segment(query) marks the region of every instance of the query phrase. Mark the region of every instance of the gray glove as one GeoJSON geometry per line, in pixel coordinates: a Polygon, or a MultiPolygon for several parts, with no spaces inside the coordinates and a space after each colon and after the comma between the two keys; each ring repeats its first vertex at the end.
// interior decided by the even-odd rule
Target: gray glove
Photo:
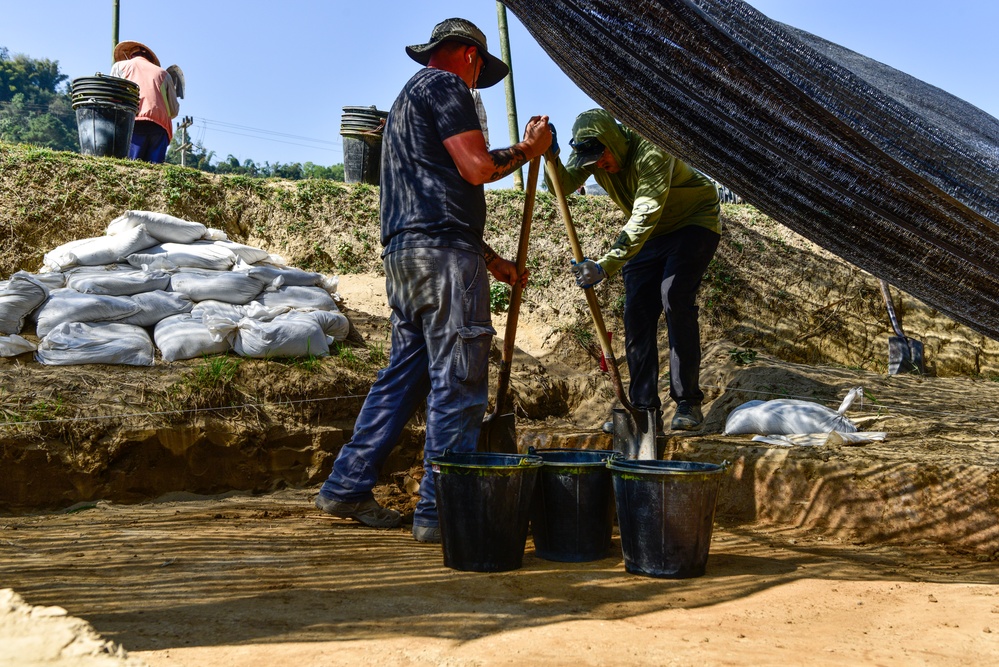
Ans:
{"type": "Polygon", "coordinates": [[[575,277],[576,283],[579,287],[586,289],[594,286],[602,281],[606,277],[606,273],[598,263],[586,258],[581,262],[577,263],[572,260],[571,270],[575,277]]]}

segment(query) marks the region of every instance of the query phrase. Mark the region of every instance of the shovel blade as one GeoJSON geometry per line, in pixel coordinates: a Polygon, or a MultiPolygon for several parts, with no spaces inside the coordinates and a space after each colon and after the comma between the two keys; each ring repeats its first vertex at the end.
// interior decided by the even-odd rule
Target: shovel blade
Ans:
{"type": "Polygon", "coordinates": [[[487,415],[483,421],[478,443],[478,451],[492,453],[518,454],[515,417],[513,413],[499,415],[493,414],[487,415]]]}
{"type": "Polygon", "coordinates": [[[656,437],[656,410],[641,410],[634,413],[626,409],[616,407],[613,411],[613,445],[615,450],[623,454],[627,459],[638,460],[657,460],[659,456],[656,437]]]}
{"type": "Polygon", "coordinates": [[[889,350],[888,375],[896,375],[906,373],[925,373],[923,354],[923,344],[919,341],[904,336],[891,336],[889,340],[889,350]]]}

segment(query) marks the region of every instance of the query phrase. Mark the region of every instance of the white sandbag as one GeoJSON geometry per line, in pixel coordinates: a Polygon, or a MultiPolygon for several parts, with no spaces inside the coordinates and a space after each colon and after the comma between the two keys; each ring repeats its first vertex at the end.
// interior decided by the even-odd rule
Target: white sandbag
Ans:
{"type": "Polygon", "coordinates": [[[66,286],[67,273],[58,272],[42,272],[31,274],[35,279],[50,290],[62,288],[66,286]]]}
{"type": "Polygon", "coordinates": [[[273,319],[277,321],[293,317],[304,317],[313,319],[322,328],[325,333],[336,341],[340,341],[345,340],[349,332],[350,324],[348,319],[345,315],[338,311],[330,311],[314,310],[309,312],[294,311],[279,316],[273,319]]]}
{"type": "Polygon", "coordinates": [[[97,363],[148,366],[154,363],[154,349],[152,340],[143,327],[115,322],[68,322],[57,326],[40,342],[34,358],[40,363],[50,365],[73,365],[97,363]]]}
{"type": "Polygon", "coordinates": [[[319,273],[305,271],[300,269],[289,267],[279,267],[267,264],[250,265],[244,262],[237,262],[233,269],[235,271],[243,271],[258,279],[270,288],[278,288],[284,286],[320,286],[324,279],[324,275],[319,273]]]}
{"type": "Polygon", "coordinates": [[[114,263],[137,252],[151,248],[158,243],[146,230],[142,225],[113,236],[105,236],[74,241],[62,245],[44,255],[43,264],[47,271],[62,271],[75,265],[94,266],[114,263]]]}
{"type": "Polygon", "coordinates": [[[300,310],[338,310],[337,306],[331,295],[324,289],[320,287],[300,286],[287,286],[271,291],[264,291],[257,296],[256,301],[267,307],[284,306],[300,310]]]}
{"type": "Polygon", "coordinates": [[[270,255],[266,250],[227,240],[217,240],[212,242],[217,246],[228,250],[234,254],[238,259],[247,264],[253,264],[257,262],[265,261],[269,259],[270,255]]]}
{"type": "Polygon", "coordinates": [[[185,220],[168,214],[156,212],[128,210],[121,216],[112,221],[107,228],[107,235],[116,235],[124,233],[143,224],[148,233],[159,242],[190,243],[203,238],[207,232],[207,227],[201,223],[185,220]]]}
{"type": "Polygon", "coordinates": [[[157,270],[147,271],[132,269],[129,264],[129,270],[116,270],[97,272],[81,272],[71,274],[66,281],[66,286],[79,292],[83,293],[114,296],[127,296],[157,290],[165,290],[169,288],[170,282],[170,276],[167,272],[157,270]]]}
{"type": "Polygon", "coordinates": [[[20,334],[24,325],[25,318],[48,298],[50,291],[48,287],[31,274],[23,271],[17,271],[7,282],[7,287],[0,292],[0,334],[20,334]]]}
{"type": "Polygon", "coordinates": [[[776,435],[762,436],[764,435],[755,435],[751,441],[787,447],[802,446],[855,446],[877,441],[883,441],[887,437],[887,432],[865,432],[841,433],[837,431],[827,433],[776,435]]]}
{"type": "Polygon", "coordinates": [[[164,243],[150,247],[144,252],[136,252],[127,257],[128,263],[137,268],[169,270],[180,268],[193,268],[220,271],[228,271],[235,264],[236,256],[231,250],[207,241],[199,241],[190,244],[164,243]]]}
{"type": "Polygon", "coordinates": [[[142,293],[129,297],[141,310],[135,314],[119,321],[145,327],[153,326],[166,317],[190,312],[194,304],[188,296],[180,293],[157,290],[155,291],[142,293]]]}
{"type": "Polygon", "coordinates": [[[255,358],[296,357],[309,356],[329,356],[329,342],[326,335],[316,321],[310,318],[293,317],[266,322],[245,317],[238,324],[238,334],[233,345],[234,351],[241,356],[255,358]]]}
{"type": "Polygon", "coordinates": [[[224,241],[229,239],[225,231],[219,229],[213,228],[208,228],[204,238],[205,240],[218,241],[224,241]]]}
{"type": "Polygon", "coordinates": [[[209,299],[195,303],[190,314],[194,317],[206,321],[211,317],[230,320],[234,323],[247,316],[246,307],[247,306],[209,299]]]}
{"type": "Polygon", "coordinates": [[[211,300],[242,305],[247,304],[260,294],[264,284],[245,273],[228,271],[212,272],[181,271],[171,277],[171,290],[185,294],[196,302],[211,300]]]}
{"type": "Polygon", "coordinates": [[[37,313],[36,333],[40,337],[44,337],[60,324],[72,322],[98,322],[119,321],[138,313],[140,309],[129,297],[124,297],[84,294],[68,288],[51,291],[48,300],[37,313]]]}
{"type": "Polygon", "coordinates": [[[223,338],[219,341],[215,340],[205,323],[199,318],[187,313],[165,318],[156,324],[154,331],[154,341],[164,360],[169,362],[200,357],[207,355],[226,353],[232,348],[229,338],[223,338]]]}
{"type": "Polygon", "coordinates": [[[36,351],[36,346],[16,333],[9,336],[0,336],[0,357],[11,357],[26,353],[36,351]]]}
{"type": "Polygon", "coordinates": [[[843,433],[857,433],[857,428],[844,414],[854,401],[863,395],[863,389],[858,387],[850,390],[837,411],[813,402],[790,399],[781,399],[766,401],[755,400],[740,405],[728,415],[723,435],[753,434],[768,435],[811,434],[836,432],[843,433]]]}

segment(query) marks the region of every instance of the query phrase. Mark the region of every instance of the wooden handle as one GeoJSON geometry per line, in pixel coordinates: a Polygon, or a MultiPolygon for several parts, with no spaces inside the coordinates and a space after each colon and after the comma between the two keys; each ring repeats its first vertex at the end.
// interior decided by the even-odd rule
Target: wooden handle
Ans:
{"type": "MultiPolygon", "coordinates": [[[[499,381],[494,411],[497,416],[505,413],[512,361],[515,345],[515,338],[524,286],[519,279],[512,288],[503,346],[502,362],[499,374],[499,381]]],[[[540,167],[540,156],[530,161],[525,196],[525,202],[516,261],[518,276],[523,274],[526,268],[530,230],[532,222],[537,184],[540,167]]]]}
{"type": "MultiPolygon", "coordinates": [[[[583,290],[585,294],[601,347],[614,383],[617,398],[625,408],[633,413],[638,412],[626,396],[618,367],[602,316],[598,300],[593,288],[589,287],[583,290]]],[[[545,167],[561,212],[576,263],[583,262],[584,256],[574,226],[566,198],[563,192],[555,162],[546,153],[545,160],[545,167]]]]}

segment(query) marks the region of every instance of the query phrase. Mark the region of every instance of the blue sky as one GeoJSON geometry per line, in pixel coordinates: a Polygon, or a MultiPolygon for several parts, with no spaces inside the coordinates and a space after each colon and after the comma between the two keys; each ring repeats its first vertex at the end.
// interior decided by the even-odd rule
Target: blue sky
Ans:
{"type": "MultiPolygon", "coordinates": [[[[404,45],[426,42],[435,23],[450,16],[468,17],[486,32],[491,51],[499,53],[495,0],[392,0],[365,2],[338,0],[285,0],[279,3],[259,0],[120,0],[120,39],[140,40],[153,48],[165,66],[176,62],[184,69],[188,89],[180,113],[194,117],[191,136],[216,153],[216,162],[232,154],[242,161],[342,163],[339,123],[342,106],[371,105],[387,110],[403,84],[419,66],[405,55],[404,45]]],[[[999,22],[999,2],[992,0],[752,0],[748,3],[774,19],[808,31],[883,62],[954,94],[999,117],[999,86],[995,85],[999,54],[992,45],[999,22]]],[[[1,0],[0,43],[14,53],[56,60],[70,78],[110,71],[113,0],[1,0]]],[[[532,114],[547,113],[558,128],[569,128],[577,114],[595,104],[566,77],[523,28],[512,12],[507,12],[520,125],[532,114]]],[[[483,91],[494,147],[509,144],[502,84],[483,91]]],[[[509,187],[509,177],[496,185],[509,187]]]]}

